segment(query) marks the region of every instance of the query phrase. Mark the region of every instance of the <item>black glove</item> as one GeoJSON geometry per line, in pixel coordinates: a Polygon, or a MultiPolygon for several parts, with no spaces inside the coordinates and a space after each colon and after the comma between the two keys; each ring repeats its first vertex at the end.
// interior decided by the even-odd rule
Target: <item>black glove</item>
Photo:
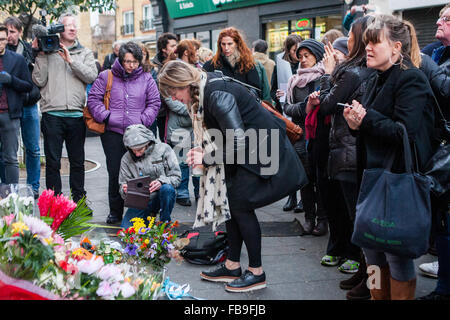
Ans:
{"type": "Polygon", "coordinates": [[[3,84],[10,84],[12,80],[12,78],[10,74],[5,71],[1,71],[3,72],[0,72],[0,83],[3,84]]]}

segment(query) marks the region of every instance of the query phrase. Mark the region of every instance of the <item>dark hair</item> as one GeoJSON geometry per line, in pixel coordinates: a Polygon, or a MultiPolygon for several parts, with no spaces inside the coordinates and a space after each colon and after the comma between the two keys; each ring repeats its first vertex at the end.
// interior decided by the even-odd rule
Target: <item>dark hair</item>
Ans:
{"type": "Polygon", "coordinates": [[[142,50],[138,44],[134,42],[130,41],[128,43],[122,44],[119,50],[119,61],[123,66],[124,57],[126,53],[131,53],[135,59],[139,62],[139,65],[143,64],[142,63],[143,55],[142,50]]]}
{"type": "Polygon", "coordinates": [[[161,50],[166,48],[169,41],[169,40],[173,40],[178,41],[178,40],[175,34],[171,33],[164,33],[160,35],[157,41],[157,48],[158,52],[162,52],[163,51],[161,50]]]}
{"type": "Polygon", "coordinates": [[[378,43],[382,41],[382,37],[384,37],[391,42],[401,42],[401,50],[400,67],[403,69],[407,69],[408,67],[404,60],[411,62],[417,69],[420,66],[421,62],[420,50],[417,39],[415,30],[413,26],[409,21],[403,20],[403,21],[393,15],[379,14],[375,18],[368,26],[364,34],[364,40],[366,44],[370,42],[374,43],[378,43]]]}
{"type": "Polygon", "coordinates": [[[353,21],[350,28],[350,32],[353,34],[354,44],[351,50],[348,55],[348,59],[337,66],[334,70],[331,75],[331,81],[335,81],[337,79],[349,68],[365,66],[366,60],[366,53],[365,49],[366,45],[364,41],[364,33],[368,25],[374,20],[374,16],[367,15],[357,19],[353,21]]]}
{"type": "Polygon", "coordinates": [[[258,39],[252,43],[252,46],[256,52],[265,53],[266,53],[268,49],[268,45],[266,41],[262,39],[258,39]]]}
{"type": "Polygon", "coordinates": [[[5,19],[4,24],[6,26],[11,26],[13,27],[20,32],[23,30],[23,25],[21,21],[16,17],[12,16],[9,16],[9,17],[5,19]]]}
{"type": "Polygon", "coordinates": [[[3,24],[0,24],[0,32],[3,31],[5,31],[8,36],[8,31],[7,27],[3,24]]]}
{"type": "Polygon", "coordinates": [[[300,35],[296,34],[291,34],[285,39],[284,44],[284,54],[283,59],[291,63],[295,63],[291,60],[289,53],[289,52],[293,45],[297,46],[297,44],[303,41],[303,39],[300,35]]]}

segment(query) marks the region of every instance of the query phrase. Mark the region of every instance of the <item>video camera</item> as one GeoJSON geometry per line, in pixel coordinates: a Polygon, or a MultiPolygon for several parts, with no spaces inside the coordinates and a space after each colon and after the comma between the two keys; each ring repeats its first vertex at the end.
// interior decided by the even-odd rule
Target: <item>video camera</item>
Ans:
{"type": "Polygon", "coordinates": [[[60,46],[59,37],[56,33],[61,33],[65,30],[63,24],[53,24],[46,27],[46,21],[45,17],[46,13],[44,9],[40,11],[41,17],[41,21],[42,25],[38,24],[33,25],[32,30],[34,35],[38,40],[39,51],[42,51],[46,53],[51,53],[60,50],[60,46]]]}

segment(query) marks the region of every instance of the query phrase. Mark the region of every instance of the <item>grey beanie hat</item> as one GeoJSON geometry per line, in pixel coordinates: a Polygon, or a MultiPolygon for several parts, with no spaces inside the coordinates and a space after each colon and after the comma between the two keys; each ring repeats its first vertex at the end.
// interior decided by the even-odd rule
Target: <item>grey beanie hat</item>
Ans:
{"type": "Polygon", "coordinates": [[[309,50],[315,57],[317,62],[321,61],[323,58],[325,52],[324,45],[324,44],[314,39],[306,39],[301,42],[298,45],[296,53],[298,57],[298,54],[300,49],[305,48],[309,50]]]}
{"type": "Polygon", "coordinates": [[[339,37],[334,41],[332,45],[334,49],[338,50],[341,52],[346,56],[348,56],[348,46],[347,48],[348,37],[339,37]]]}
{"type": "Polygon", "coordinates": [[[138,149],[150,143],[154,143],[155,139],[153,133],[148,128],[141,124],[134,124],[136,125],[131,125],[127,127],[124,133],[123,138],[123,142],[126,148],[138,149]]]}

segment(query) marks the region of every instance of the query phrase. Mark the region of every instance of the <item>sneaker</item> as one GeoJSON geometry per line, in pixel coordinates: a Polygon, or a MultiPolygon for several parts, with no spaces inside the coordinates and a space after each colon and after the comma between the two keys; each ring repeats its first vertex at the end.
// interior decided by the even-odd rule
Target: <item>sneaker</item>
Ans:
{"type": "Polygon", "coordinates": [[[321,260],[321,264],[325,266],[334,266],[338,265],[341,260],[341,258],[342,257],[338,256],[325,255],[321,260]]]}
{"type": "Polygon", "coordinates": [[[251,271],[247,270],[241,275],[241,277],[229,283],[225,286],[225,290],[231,292],[246,292],[266,288],[266,279],[264,271],[261,275],[254,275],[251,271]]]}
{"type": "Polygon", "coordinates": [[[106,221],[107,224],[111,224],[114,225],[119,224],[123,221],[122,220],[121,218],[111,214],[109,214],[106,221]]]}
{"type": "Polygon", "coordinates": [[[360,263],[356,261],[348,259],[342,264],[338,267],[338,270],[344,273],[355,273],[358,271],[360,263]]]}
{"type": "Polygon", "coordinates": [[[191,206],[192,204],[189,198],[178,198],[180,199],[176,199],[176,203],[182,206],[191,206]]]}
{"type": "Polygon", "coordinates": [[[240,266],[238,269],[230,270],[226,268],[225,264],[221,264],[219,267],[209,272],[203,271],[200,273],[200,277],[205,280],[216,282],[230,282],[237,279],[241,276],[242,272],[240,266]]]}
{"type": "Polygon", "coordinates": [[[433,261],[435,262],[428,263],[424,263],[419,266],[419,268],[422,272],[423,274],[434,278],[438,278],[438,270],[439,266],[438,261],[433,261]]]}

